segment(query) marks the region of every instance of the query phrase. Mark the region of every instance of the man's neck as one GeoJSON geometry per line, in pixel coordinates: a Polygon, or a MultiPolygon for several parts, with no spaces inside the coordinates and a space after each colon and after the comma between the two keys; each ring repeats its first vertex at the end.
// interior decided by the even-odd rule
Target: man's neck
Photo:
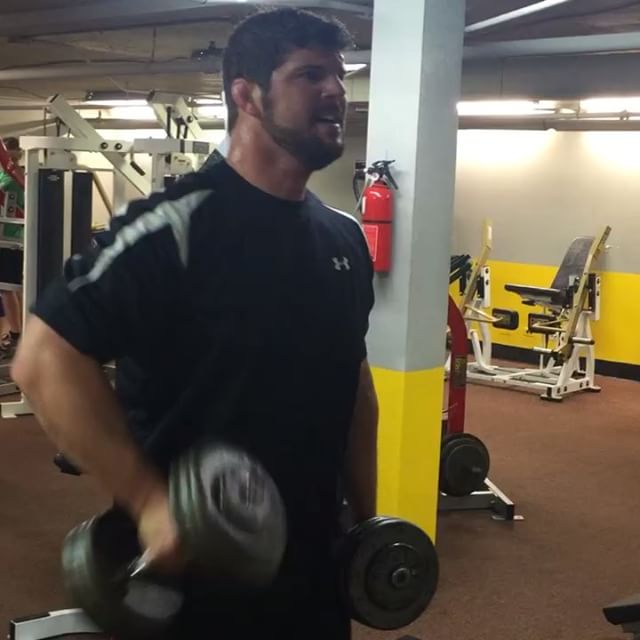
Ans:
{"type": "Polygon", "coordinates": [[[311,172],[306,169],[289,153],[277,145],[262,131],[258,133],[240,130],[234,131],[230,140],[230,145],[226,160],[233,169],[246,180],[259,189],[271,195],[285,200],[300,201],[304,199],[307,183],[311,172]]]}

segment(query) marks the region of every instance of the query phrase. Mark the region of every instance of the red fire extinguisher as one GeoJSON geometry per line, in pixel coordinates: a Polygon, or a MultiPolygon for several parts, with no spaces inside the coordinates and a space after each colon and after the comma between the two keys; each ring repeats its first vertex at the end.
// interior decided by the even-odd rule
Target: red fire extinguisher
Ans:
{"type": "Polygon", "coordinates": [[[393,189],[399,189],[388,167],[396,161],[381,160],[373,163],[364,173],[361,168],[357,168],[354,180],[354,190],[358,178],[365,177],[365,185],[360,199],[356,190],[356,197],[361,201],[362,224],[369,248],[375,271],[385,273],[391,270],[392,244],[393,198],[393,189]]]}

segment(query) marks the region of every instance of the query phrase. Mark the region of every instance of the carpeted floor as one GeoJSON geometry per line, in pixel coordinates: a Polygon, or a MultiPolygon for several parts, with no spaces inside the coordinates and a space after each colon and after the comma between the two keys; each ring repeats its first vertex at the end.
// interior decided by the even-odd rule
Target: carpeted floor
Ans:
{"type": "MultiPolygon", "coordinates": [[[[467,430],[481,437],[492,453],[491,479],[516,502],[517,510],[526,520],[510,524],[496,522],[483,513],[451,513],[440,518],[437,544],[441,563],[441,581],[435,598],[425,617],[406,631],[423,640],[623,640],[626,636],[605,621],[601,612],[602,605],[640,591],[640,412],[638,383],[602,378],[603,393],[570,398],[559,404],[546,403],[524,392],[476,386],[469,386],[467,430]]],[[[393,637],[387,634],[362,632],[359,640],[393,637]]]]}
{"type": "MultiPolygon", "coordinates": [[[[492,480],[515,501],[524,521],[511,524],[499,523],[482,513],[458,513],[441,516],[438,537],[441,577],[438,593],[425,617],[404,632],[379,633],[357,628],[356,640],[396,639],[405,632],[423,640],[624,640],[623,634],[603,620],[600,607],[607,602],[640,590],[640,463],[640,428],[637,383],[603,378],[604,393],[570,398],[560,405],[541,402],[535,395],[485,387],[469,387],[467,430],[482,437],[492,453],[492,480]]],[[[51,462],[54,451],[32,418],[0,421],[2,444],[0,451],[0,503],[3,509],[0,530],[0,625],[12,618],[68,605],[60,580],[58,551],[67,530],[108,503],[88,477],[77,478],[60,475],[51,462]]]]}

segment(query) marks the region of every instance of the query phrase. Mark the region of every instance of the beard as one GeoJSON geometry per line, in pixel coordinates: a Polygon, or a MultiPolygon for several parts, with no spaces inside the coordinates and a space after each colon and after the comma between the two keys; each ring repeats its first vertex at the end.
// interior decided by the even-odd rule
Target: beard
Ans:
{"type": "Polygon", "coordinates": [[[262,122],[264,128],[276,144],[288,152],[294,157],[308,170],[313,172],[325,168],[343,155],[344,149],[344,142],[342,136],[333,141],[325,141],[318,135],[295,128],[283,126],[275,122],[273,106],[270,101],[266,100],[264,114],[262,122]]]}

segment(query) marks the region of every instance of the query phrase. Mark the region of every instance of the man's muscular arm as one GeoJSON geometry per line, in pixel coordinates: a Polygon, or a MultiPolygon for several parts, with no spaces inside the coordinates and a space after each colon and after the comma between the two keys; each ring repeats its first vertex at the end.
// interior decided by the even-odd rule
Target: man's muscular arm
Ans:
{"type": "Polygon", "coordinates": [[[377,473],[377,442],[378,408],[377,398],[369,365],[366,359],[361,366],[357,396],[351,428],[347,454],[347,467],[346,471],[347,485],[347,498],[357,522],[373,517],[376,513],[377,473]]]}
{"type": "Polygon", "coordinates": [[[177,243],[188,238],[178,220],[186,219],[210,192],[198,188],[192,176],[164,191],[152,194],[148,199],[131,202],[125,214],[114,217],[103,247],[72,256],[65,264],[62,275],[41,292],[34,305],[12,368],[12,375],[28,398],[44,430],[62,451],[101,485],[137,523],[141,540],[155,563],[168,567],[178,558],[176,536],[169,509],[165,478],[145,457],[132,436],[120,401],[108,383],[100,365],[125,356],[148,353],[169,330],[180,323],[184,309],[179,303],[167,308],[166,299],[181,300],[186,271],[184,246],[177,243]]]}
{"type": "Polygon", "coordinates": [[[89,472],[118,505],[126,509],[137,524],[142,541],[146,547],[149,561],[169,568],[178,563],[175,527],[170,517],[167,490],[164,478],[145,459],[129,433],[123,411],[117,398],[100,366],[94,359],[79,352],[36,316],[31,316],[13,362],[11,371],[13,378],[27,397],[41,425],[52,441],[81,468],[89,472]]]}
{"type": "Polygon", "coordinates": [[[138,515],[148,495],[164,483],[158,473],[144,461],[127,428],[123,411],[99,364],[92,358],[79,352],[36,316],[31,316],[11,368],[12,377],[27,397],[42,427],[53,442],[82,468],[89,471],[118,504],[128,509],[134,518],[138,515]]]}

